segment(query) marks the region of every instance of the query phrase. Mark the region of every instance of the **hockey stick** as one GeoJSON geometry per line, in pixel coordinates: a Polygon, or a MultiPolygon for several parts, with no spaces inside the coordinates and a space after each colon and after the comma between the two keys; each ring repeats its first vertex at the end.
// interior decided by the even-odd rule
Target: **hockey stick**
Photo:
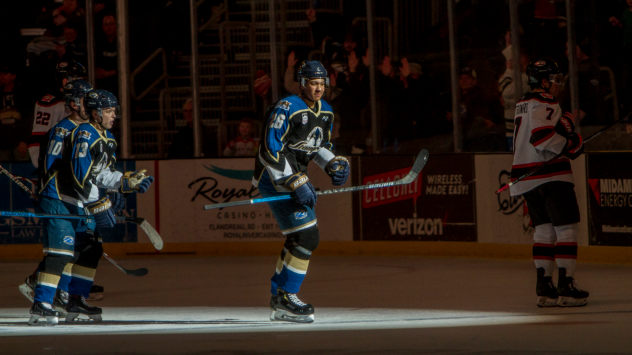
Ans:
{"type": "MultiPolygon", "coordinates": [[[[140,226],[142,230],[146,233],[152,243],[157,250],[161,250],[163,248],[164,244],[159,234],[145,219],[141,218],[115,216],[116,222],[129,222],[134,223],[140,226]]],[[[51,218],[74,219],[92,219],[95,217],[91,215],[75,215],[53,214],[36,213],[26,212],[0,211],[0,216],[9,217],[18,217],[41,218],[51,218]]]]}
{"type": "Polygon", "coordinates": [[[38,198],[36,194],[31,190],[19,181],[18,178],[10,173],[5,169],[1,166],[0,167],[0,173],[5,175],[8,177],[20,187],[25,191],[28,192],[33,199],[38,200],[38,198]]]}
{"type": "MultiPolygon", "coordinates": [[[[143,218],[139,218],[116,216],[116,220],[119,222],[129,222],[137,224],[146,234],[154,246],[158,250],[162,250],[164,244],[158,232],[143,218]]],[[[27,215],[10,215],[14,213],[22,214],[28,212],[0,212],[0,216],[13,216],[26,217],[49,218],[57,218],[82,219],[91,218],[91,216],[72,216],[58,217],[61,215],[48,215],[36,216],[35,214],[27,215]]],[[[25,178],[12,175],[0,165],[0,173],[7,175],[11,180],[28,193],[29,193],[32,199],[39,200],[37,195],[25,185],[21,183],[18,179],[25,179],[25,178]]]]}
{"type": "MultiPolygon", "coordinates": [[[[563,151],[553,158],[534,168],[529,171],[515,180],[508,183],[504,185],[495,192],[497,195],[504,191],[508,189],[515,184],[528,177],[532,175],[544,167],[549,165],[564,155],[567,152],[563,151]]],[[[606,130],[612,127],[618,123],[624,120],[629,118],[632,112],[607,126],[604,127],[584,140],[584,144],[595,138],[606,130]]]]}
{"type": "MultiPolygon", "coordinates": [[[[424,149],[418,155],[410,172],[403,178],[399,180],[384,183],[363,185],[351,187],[321,191],[316,192],[317,195],[326,195],[345,192],[349,192],[388,187],[398,185],[403,185],[412,183],[417,177],[427,162],[429,155],[428,151],[424,149]]],[[[222,203],[203,206],[205,210],[244,205],[247,205],[266,202],[291,199],[292,195],[288,194],[284,195],[263,198],[222,203]]]]}
{"type": "Polygon", "coordinates": [[[133,270],[126,269],[123,267],[119,265],[110,257],[104,252],[103,251],[103,256],[108,260],[115,266],[127,275],[134,276],[138,277],[146,275],[148,273],[148,269],[146,268],[141,268],[133,270]]]}

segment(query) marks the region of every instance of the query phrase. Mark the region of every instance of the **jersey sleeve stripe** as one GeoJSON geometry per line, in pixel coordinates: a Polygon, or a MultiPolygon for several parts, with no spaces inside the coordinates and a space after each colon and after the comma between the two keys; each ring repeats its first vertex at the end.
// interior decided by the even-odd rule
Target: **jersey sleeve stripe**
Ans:
{"type": "Polygon", "coordinates": [[[554,126],[547,126],[543,127],[539,127],[531,131],[531,136],[529,142],[535,147],[536,147],[551,138],[555,133],[554,126]]]}

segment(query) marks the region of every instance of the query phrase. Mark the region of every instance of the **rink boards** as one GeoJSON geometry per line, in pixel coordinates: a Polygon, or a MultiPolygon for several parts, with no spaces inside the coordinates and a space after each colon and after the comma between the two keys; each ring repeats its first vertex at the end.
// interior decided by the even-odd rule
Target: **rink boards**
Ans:
{"type": "MultiPolygon", "coordinates": [[[[522,197],[510,197],[508,190],[498,196],[493,192],[509,180],[512,158],[511,154],[431,154],[429,161],[416,181],[410,184],[359,192],[334,194],[319,197],[316,210],[323,249],[330,242],[354,242],[344,244],[350,246],[360,241],[367,244],[355,248],[361,253],[378,253],[386,247],[369,247],[376,242],[444,242],[438,249],[477,242],[486,245],[531,245],[533,232],[522,197]]],[[[254,164],[253,158],[229,159],[210,159],[118,162],[117,169],[129,170],[144,169],[157,178],[148,193],[131,195],[121,215],[144,218],[157,229],[166,244],[165,252],[188,253],[217,248],[231,254],[239,254],[240,249],[258,248],[263,254],[279,246],[269,247],[270,242],[285,240],[266,204],[259,204],[204,211],[203,205],[261,197],[251,182],[254,164]]],[[[632,158],[632,153],[589,153],[572,162],[572,166],[581,216],[579,246],[628,246],[632,244],[632,226],[627,226],[632,208],[632,165],[625,163],[632,158]]],[[[398,180],[407,174],[414,160],[414,156],[355,156],[351,158],[352,170],[346,186],[373,184],[398,180]]],[[[11,253],[2,250],[9,245],[35,245],[41,243],[42,221],[35,218],[0,218],[0,249],[0,256],[31,253],[13,248],[11,253]]],[[[135,225],[122,223],[105,234],[105,242],[121,244],[128,254],[149,252],[147,239],[135,225]]],[[[4,211],[34,211],[34,206],[16,184],[3,176],[0,180],[0,209],[4,211]]],[[[310,181],[320,190],[333,189],[329,177],[314,164],[309,164],[310,181]]],[[[32,168],[28,163],[2,164],[14,174],[31,178],[32,168]]]]}

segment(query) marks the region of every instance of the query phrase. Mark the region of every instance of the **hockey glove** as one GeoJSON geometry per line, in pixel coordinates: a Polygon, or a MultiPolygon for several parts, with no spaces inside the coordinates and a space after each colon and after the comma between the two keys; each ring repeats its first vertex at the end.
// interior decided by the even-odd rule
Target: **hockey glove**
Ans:
{"type": "Polygon", "coordinates": [[[115,214],[119,211],[124,209],[125,205],[125,195],[119,192],[115,191],[108,192],[108,197],[112,203],[112,209],[114,214],[115,214]]]}
{"type": "Polygon", "coordinates": [[[572,120],[572,115],[570,112],[566,112],[558,121],[558,122],[555,127],[555,129],[556,133],[563,136],[568,138],[569,134],[572,134],[575,130],[575,126],[572,120]]]}
{"type": "Polygon", "coordinates": [[[113,210],[112,209],[112,202],[106,197],[104,197],[99,200],[95,202],[86,205],[89,211],[94,217],[97,227],[102,228],[110,228],[115,226],[116,222],[113,210]]]}
{"type": "Polygon", "coordinates": [[[145,176],[144,174],[147,170],[139,170],[141,171],[129,172],[125,172],[121,180],[121,186],[120,191],[123,193],[133,193],[131,192],[145,193],[153,182],[154,178],[151,176],[145,176]]]}
{"type": "Polygon", "coordinates": [[[293,191],[294,196],[294,200],[301,205],[305,205],[313,209],[317,200],[316,192],[312,184],[310,183],[307,175],[301,172],[299,172],[291,176],[285,181],[284,185],[288,188],[293,191]]]}
{"type": "Polygon", "coordinates": [[[570,146],[568,142],[565,154],[569,159],[574,160],[582,154],[584,150],[582,137],[578,134],[573,132],[573,133],[569,134],[567,138],[570,143],[570,146]]]}
{"type": "Polygon", "coordinates": [[[348,161],[345,157],[341,156],[336,156],[328,163],[325,170],[331,178],[333,186],[340,186],[345,184],[348,178],[350,171],[350,166],[348,161]]]}

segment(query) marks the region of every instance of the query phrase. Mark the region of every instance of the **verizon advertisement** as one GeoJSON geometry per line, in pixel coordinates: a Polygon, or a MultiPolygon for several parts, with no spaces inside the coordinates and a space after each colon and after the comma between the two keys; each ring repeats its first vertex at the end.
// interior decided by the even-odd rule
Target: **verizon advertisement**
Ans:
{"type": "MultiPolygon", "coordinates": [[[[392,186],[378,189],[366,190],[361,194],[359,217],[360,229],[356,228],[354,238],[358,240],[410,240],[433,241],[476,241],[476,234],[473,192],[471,185],[473,178],[473,157],[469,155],[431,155],[426,165],[415,181],[409,184],[392,186]]],[[[400,180],[408,174],[415,158],[411,156],[372,156],[360,158],[360,184],[375,184],[400,180]]]]}
{"type": "Polygon", "coordinates": [[[588,156],[588,173],[590,220],[590,228],[591,232],[590,245],[619,246],[632,246],[632,196],[632,165],[626,163],[632,160],[632,153],[594,153],[588,156]]]}
{"type": "MultiPolygon", "coordinates": [[[[510,182],[510,178],[513,155],[509,154],[490,154],[475,156],[476,172],[476,195],[478,242],[486,243],[533,244],[533,228],[523,196],[511,196],[508,189],[496,196],[495,191],[504,185],[510,182]]],[[[588,245],[586,194],[585,163],[583,156],[571,162],[577,198],[580,209],[579,245],[588,245]]]]}

